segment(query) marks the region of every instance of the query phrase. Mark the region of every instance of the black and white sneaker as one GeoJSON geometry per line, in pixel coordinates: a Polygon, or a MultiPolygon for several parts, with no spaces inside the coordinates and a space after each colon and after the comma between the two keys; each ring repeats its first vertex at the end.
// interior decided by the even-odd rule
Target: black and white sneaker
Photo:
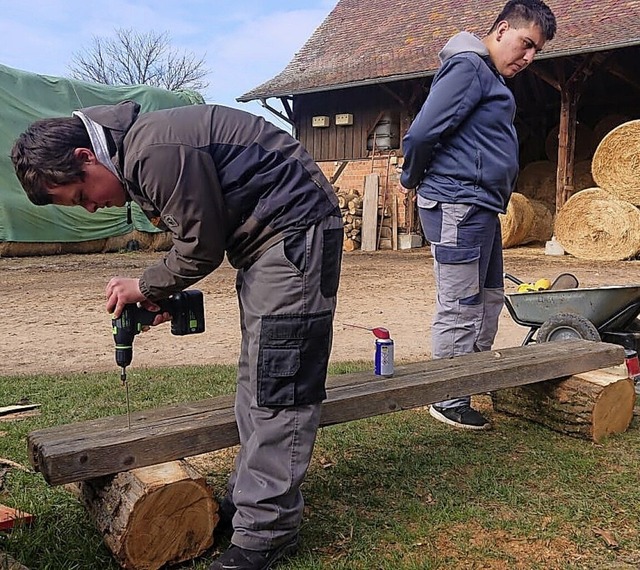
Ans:
{"type": "Polygon", "coordinates": [[[430,415],[439,421],[454,426],[465,429],[480,430],[486,430],[491,428],[489,421],[477,411],[470,406],[465,404],[454,408],[443,408],[433,405],[430,406],[429,411],[430,415]]]}
{"type": "Polygon", "coordinates": [[[268,570],[272,568],[279,562],[296,552],[298,547],[298,535],[295,535],[292,539],[271,550],[261,551],[253,551],[232,545],[211,564],[208,570],[268,570]]]}

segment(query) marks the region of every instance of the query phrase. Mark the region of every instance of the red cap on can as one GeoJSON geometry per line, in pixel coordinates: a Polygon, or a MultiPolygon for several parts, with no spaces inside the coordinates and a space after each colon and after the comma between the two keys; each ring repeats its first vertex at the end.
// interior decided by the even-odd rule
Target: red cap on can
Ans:
{"type": "Polygon", "coordinates": [[[390,338],[390,334],[388,329],[381,327],[377,327],[372,329],[371,329],[375,337],[381,339],[388,339],[390,338]]]}

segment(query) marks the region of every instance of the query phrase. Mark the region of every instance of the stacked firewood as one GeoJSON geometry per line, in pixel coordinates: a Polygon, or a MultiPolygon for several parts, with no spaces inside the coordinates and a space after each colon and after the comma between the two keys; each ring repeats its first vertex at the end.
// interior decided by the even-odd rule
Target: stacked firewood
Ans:
{"type": "Polygon", "coordinates": [[[361,240],[362,214],[362,205],[363,199],[359,192],[355,190],[341,190],[336,188],[339,205],[344,222],[344,228],[343,251],[352,251],[360,248],[361,240]]]}

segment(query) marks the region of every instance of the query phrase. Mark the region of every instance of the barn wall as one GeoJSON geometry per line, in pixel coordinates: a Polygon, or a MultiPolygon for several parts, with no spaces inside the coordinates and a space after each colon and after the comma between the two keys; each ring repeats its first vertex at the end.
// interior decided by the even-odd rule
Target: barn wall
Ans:
{"type": "MultiPolygon", "coordinates": [[[[389,119],[393,143],[389,149],[399,150],[403,127],[408,123],[406,105],[384,87],[374,85],[367,87],[337,90],[298,96],[294,100],[294,108],[297,137],[307,149],[316,161],[349,159],[362,159],[370,156],[370,152],[367,148],[368,139],[380,122],[389,119]],[[353,116],[353,124],[348,126],[335,125],[335,117],[341,114],[349,114],[353,116]],[[316,116],[329,117],[329,127],[312,127],[312,119],[316,116]]],[[[386,152],[389,148],[382,146],[379,138],[375,147],[386,152]]]]}

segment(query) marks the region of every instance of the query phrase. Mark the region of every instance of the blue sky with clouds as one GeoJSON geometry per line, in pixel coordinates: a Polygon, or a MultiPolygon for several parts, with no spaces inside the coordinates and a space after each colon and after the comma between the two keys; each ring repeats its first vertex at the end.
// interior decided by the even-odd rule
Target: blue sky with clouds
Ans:
{"type": "Polygon", "coordinates": [[[169,33],[172,46],[178,50],[192,52],[198,57],[205,57],[205,67],[211,71],[207,79],[210,85],[205,94],[207,102],[233,106],[265,116],[277,124],[281,123],[257,103],[242,104],[235,102],[236,98],[274,76],[282,70],[335,6],[338,0],[96,0],[90,2],[71,0],[0,0],[0,64],[45,75],[68,76],[73,54],[91,47],[94,36],[112,36],[115,29],[120,28],[169,33]]]}

